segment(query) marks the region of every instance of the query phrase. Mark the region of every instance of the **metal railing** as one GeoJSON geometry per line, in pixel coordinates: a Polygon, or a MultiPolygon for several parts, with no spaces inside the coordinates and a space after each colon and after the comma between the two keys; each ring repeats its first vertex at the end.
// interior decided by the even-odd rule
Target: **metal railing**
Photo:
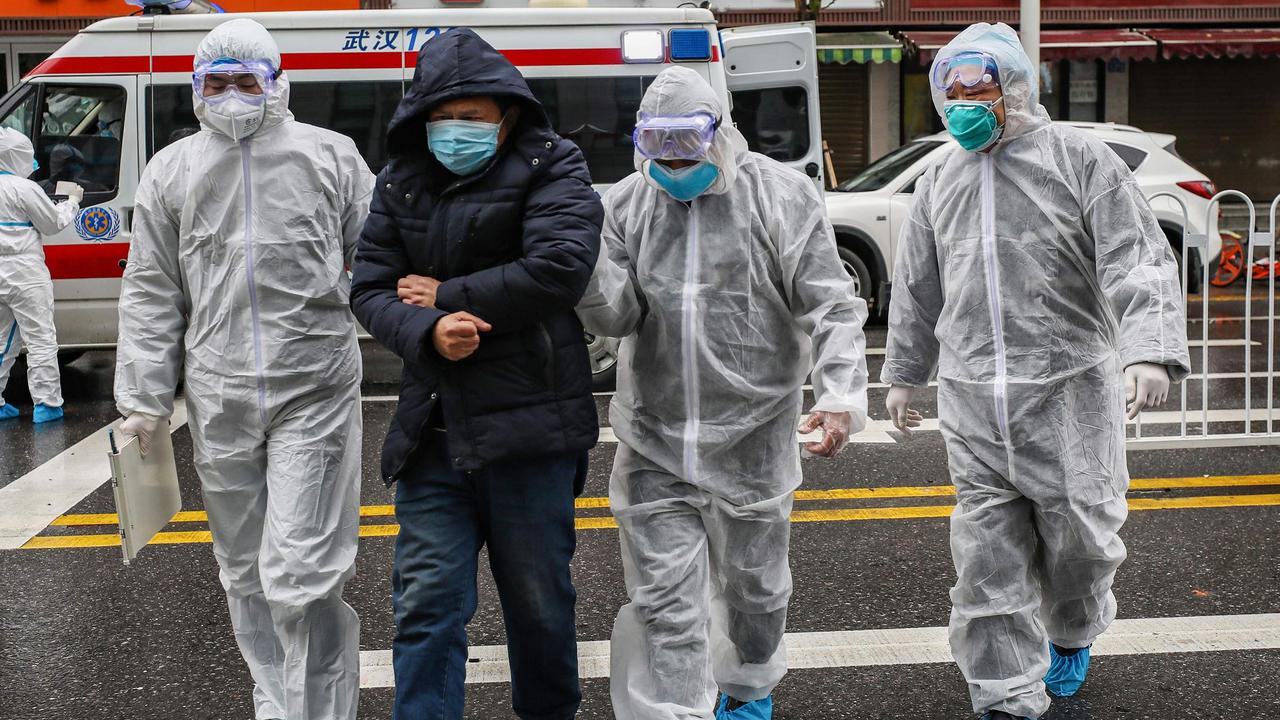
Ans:
{"type": "MultiPolygon", "coordinates": [[[[1203,260],[1200,287],[1200,331],[1198,339],[1189,335],[1189,341],[1200,346],[1200,368],[1179,385],[1180,404],[1176,434],[1146,435],[1143,431],[1143,417],[1139,416],[1127,445],[1134,449],[1217,447],[1280,444],[1275,418],[1277,407],[1275,377],[1276,335],[1275,331],[1276,265],[1277,214],[1280,209],[1280,195],[1271,204],[1266,232],[1257,231],[1257,211],[1252,201],[1244,193],[1226,189],[1214,195],[1206,209],[1204,228],[1214,228],[1213,220],[1222,200],[1228,198],[1241,200],[1249,210],[1249,233],[1244,242],[1245,281],[1243,328],[1244,367],[1238,378],[1243,380],[1243,407],[1210,412],[1210,385],[1215,379],[1210,362],[1211,340],[1234,347],[1236,338],[1210,338],[1212,279],[1218,259],[1207,256],[1208,239],[1206,235],[1187,232],[1183,236],[1180,276],[1184,306],[1190,322],[1191,298],[1188,288],[1189,259],[1195,249],[1203,260]],[[1257,419],[1264,429],[1255,430],[1253,391],[1258,373],[1253,369],[1254,345],[1254,303],[1260,299],[1252,267],[1258,248],[1267,248],[1267,269],[1266,296],[1267,306],[1265,343],[1258,343],[1266,352],[1266,391],[1265,414],[1257,419]],[[1199,424],[1194,424],[1196,412],[1188,409],[1191,381],[1200,381],[1199,424]],[[1211,433],[1211,424],[1243,424],[1243,432],[1211,433]]],[[[1151,195],[1147,200],[1170,199],[1181,208],[1183,219],[1182,227],[1191,230],[1190,214],[1183,199],[1168,191],[1151,195]]],[[[1221,373],[1217,379],[1236,380],[1236,373],[1221,373]]],[[[1160,422],[1149,425],[1168,425],[1174,423],[1160,422]]]]}

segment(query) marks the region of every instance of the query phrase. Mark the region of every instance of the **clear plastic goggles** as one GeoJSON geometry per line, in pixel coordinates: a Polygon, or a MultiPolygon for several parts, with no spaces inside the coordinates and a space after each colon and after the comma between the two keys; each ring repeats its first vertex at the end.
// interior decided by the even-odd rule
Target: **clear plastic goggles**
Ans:
{"type": "Polygon", "coordinates": [[[932,81],[935,88],[945,92],[951,89],[957,82],[967,89],[994,87],[999,86],[999,75],[997,63],[990,55],[978,52],[965,52],[938,62],[932,71],[932,81]]]}
{"type": "Polygon", "coordinates": [[[652,116],[641,114],[633,135],[633,142],[638,152],[648,159],[673,159],[696,160],[704,158],[714,141],[718,120],[709,113],[697,113],[685,116],[652,116]]]}
{"type": "Polygon", "coordinates": [[[216,102],[220,96],[229,96],[228,90],[234,89],[242,97],[268,94],[274,89],[277,73],[270,63],[263,61],[244,62],[232,59],[223,58],[197,67],[193,75],[193,88],[197,96],[204,97],[206,101],[216,102]]]}

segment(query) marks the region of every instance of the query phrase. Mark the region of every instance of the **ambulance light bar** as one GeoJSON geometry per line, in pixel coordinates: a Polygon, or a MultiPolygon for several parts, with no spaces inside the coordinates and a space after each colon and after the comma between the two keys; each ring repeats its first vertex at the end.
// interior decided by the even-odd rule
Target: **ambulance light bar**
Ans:
{"type": "Polygon", "coordinates": [[[643,29],[641,30],[627,30],[622,33],[622,51],[624,62],[629,63],[663,63],[666,58],[666,50],[664,34],[661,29],[643,29]]]}
{"type": "Polygon", "coordinates": [[[712,57],[711,37],[708,30],[699,28],[685,28],[670,30],[670,52],[672,61],[679,62],[701,62],[710,61],[712,57]]]}

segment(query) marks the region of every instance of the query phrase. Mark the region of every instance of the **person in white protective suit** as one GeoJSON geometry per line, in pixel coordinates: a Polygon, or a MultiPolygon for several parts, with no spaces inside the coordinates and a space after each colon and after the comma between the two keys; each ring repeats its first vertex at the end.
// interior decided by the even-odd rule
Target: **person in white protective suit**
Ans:
{"type": "Polygon", "coordinates": [[[1116,618],[1112,581],[1127,552],[1118,534],[1126,518],[1125,393],[1130,417],[1165,400],[1171,385],[1189,374],[1189,359],[1176,260],[1131,171],[1100,141],[1076,127],[1053,124],[1039,103],[1034,71],[1012,28],[982,23],[966,29],[937,54],[931,73],[935,105],[960,145],[921,177],[899,244],[883,381],[892,385],[886,405],[896,425],[909,432],[911,398],[937,368],[939,418],[958,501],[951,519],[951,547],[957,574],[950,625],[951,650],[968,683],[974,710],[990,718],[1039,717],[1051,705],[1045,687],[1058,696],[1072,695],[1084,682],[1091,644],[1116,618]]]}
{"type": "Polygon", "coordinates": [[[688,68],[674,67],[660,74],[643,97],[635,140],[637,171],[606,192],[602,254],[578,312],[589,332],[621,340],[617,388],[609,414],[619,445],[610,485],[610,504],[619,525],[628,602],[618,614],[612,637],[612,702],[618,720],[713,718],[771,718],[772,690],[787,671],[782,638],[792,584],[788,563],[789,515],[801,472],[797,430],[802,408],[802,386],[811,368],[816,404],[801,431],[823,431],[821,440],[806,446],[815,455],[834,456],[866,421],[865,306],[841,266],[823,203],[810,178],[751,151],[707,82],[688,68]]]}
{"type": "Polygon", "coordinates": [[[12,368],[25,342],[28,354],[28,386],[34,403],[33,422],[41,423],[59,419],[64,414],[57,354],[58,345],[54,323],[54,299],[52,281],[45,260],[41,236],[58,233],[75,219],[84,190],[73,184],[73,195],[55,205],[37,183],[28,179],[37,166],[31,141],[19,131],[0,127],[0,420],[18,418],[18,408],[4,402],[2,395],[12,368]]]}
{"type": "Polygon", "coordinates": [[[359,682],[359,619],[342,597],[343,585],[355,573],[361,469],[360,361],[354,320],[348,306],[350,265],[367,212],[373,177],[352,141],[339,134],[295,121],[288,108],[289,87],[275,42],[261,24],[238,18],[218,26],[201,41],[195,57],[195,110],[203,130],[163,148],[146,167],[138,187],[131,249],[122,287],[115,395],[124,433],[138,435],[144,451],[173,411],[175,387],[183,376],[194,456],[236,638],[255,682],[256,718],[302,720],[356,717],[359,682]]]}

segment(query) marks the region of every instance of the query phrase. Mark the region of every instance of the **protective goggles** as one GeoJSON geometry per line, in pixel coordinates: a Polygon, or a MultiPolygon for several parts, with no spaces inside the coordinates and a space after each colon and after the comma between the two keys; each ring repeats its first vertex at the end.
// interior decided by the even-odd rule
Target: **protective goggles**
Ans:
{"type": "Polygon", "coordinates": [[[698,113],[685,116],[650,116],[642,113],[633,134],[633,142],[638,152],[648,159],[675,159],[696,160],[705,157],[715,139],[718,121],[712,114],[698,113]]]}
{"type": "Polygon", "coordinates": [[[932,81],[935,88],[944,92],[949,90],[958,82],[966,89],[982,89],[999,86],[999,76],[998,67],[993,57],[984,53],[976,52],[966,52],[942,60],[935,64],[932,73],[932,81]]]}
{"type": "Polygon", "coordinates": [[[221,58],[210,63],[198,65],[193,75],[193,88],[196,94],[209,100],[216,100],[218,96],[233,88],[242,95],[256,95],[255,88],[260,88],[263,95],[269,94],[274,88],[278,72],[266,61],[253,61],[247,62],[226,58],[221,58]]]}

